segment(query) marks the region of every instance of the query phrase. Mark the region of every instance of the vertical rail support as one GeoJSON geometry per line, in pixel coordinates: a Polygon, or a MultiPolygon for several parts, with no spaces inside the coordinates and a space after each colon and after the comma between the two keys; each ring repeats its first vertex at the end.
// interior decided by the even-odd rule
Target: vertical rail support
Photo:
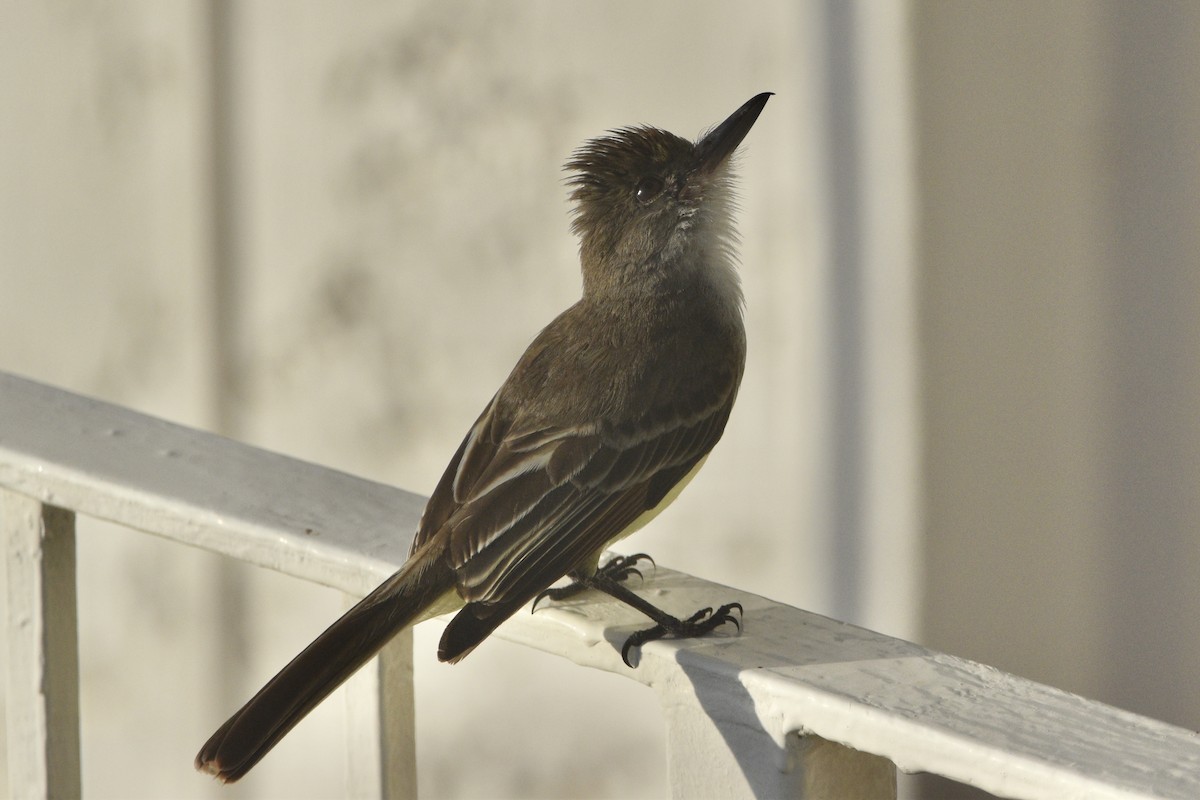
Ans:
{"type": "Polygon", "coordinates": [[[398,635],[381,650],[378,656],[348,682],[346,691],[348,759],[347,796],[359,800],[415,800],[417,794],[412,642],[412,628],[398,635]]]}
{"type": "Polygon", "coordinates": [[[7,585],[7,709],[9,788],[11,797],[34,798],[81,797],[79,702],[79,663],[78,659],[74,513],[13,492],[0,493],[0,517],[6,541],[7,585]]]}
{"type": "Polygon", "coordinates": [[[788,759],[802,776],[802,797],[806,800],[837,800],[841,798],[875,798],[879,800],[894,800],[897,796],[897,770],[894,764],[886,758],[858,751],[846,746],[812,735],[788,734],[788,759]]]}
{"type": "Polygon", "coordinates": [[[892,761],[808,734],[787,733],[782,747],[764,728],[749,696],[743,706],[717,690],[708,693],[698,675],[692,675],[690,681],[667,681],[658,687],[666,721],[670,788],[673,797],[792,798],[799,800],[841,800],[845,798],[870,798],[874,800],[896,800],[898,771],[892,761]]]}

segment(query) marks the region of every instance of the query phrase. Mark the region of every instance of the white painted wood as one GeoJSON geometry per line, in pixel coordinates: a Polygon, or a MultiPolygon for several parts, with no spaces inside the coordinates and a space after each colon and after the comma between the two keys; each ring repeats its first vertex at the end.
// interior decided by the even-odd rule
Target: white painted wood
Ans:
{"type": "Polygon", "coordinates": [[[642,681],[668,697],[684,691],[673,682],[683,682],[712,716],[728,715],[730,725],[755,726],[768,736],[782,767],[788,733],[812,734],[887,758],[903,771],[937,773],[1003,796],[1029,798],[1183,798],[1200,797],[1200,735],[964,660],[661,568],[642,594],[679,613],[717,602],[738,601],[745,606],[744,633],[687,642],[658,642],[645,646],[641,663],[631,673],[619,663],[619,642],[642,623],[635,611],[593,598],[515,618],[498,632],[501,636],[642,681]],[[544,616],[562,629],[536,623],[544,616]]]}
{"type": "MultiPolygon", "coordinates": [[[[651,643],[643,648],[634,670],[620,663],[620,644],[646,621],[636,611],[593,595],[516,616],[497,632],[503,638],[639,681],[655,690],[667,712],[678,782],[701,760],[730,765],[733,776],[718,785],[715,768],[693,787],[716,786],[733,797],[770,793],[820,797],[823,786],[852,786],[856,773],[864,781],[890,783],[879,763],[834,749],[823,757],[815,737],[885,759],[904,771],[930,771],[1004,796],[1028,798],[1188,798],[1200,797],[1200,735],[973,663],[666,569],[657,569],[640,591],[650,600],[677,614],[735,599],[746,608],[742,632],[731,629],[698,641],[651,643]]],[[[12,377],[0,375],[0,487],[360,594],[398,564],[422,503],[420,497],[12,377]]]]}
{"type": "Polygon", "coordinates": [[[423,497],[288,458],[9,375],[0,375],[0,485],[50,504],[191,544],[348,592],[366,594],[404,558],[423,505],[423,497]]]}
{"type": "Polygon", "coordinates": [[[672,796],[679,799],[702,797],[804,798],[808,800],[843,800],[847,798],[894,799],[896,794],[896,767],[892,762],[815,736],[788,732],[781,746],[757,720],[740,687],[730,692],[730,684],[714,685],[709,699],[700,696],[686,674],[681,672],[656,685],[668,729],[668,769],[672,796]]]}
{"type": "Polygon", "coordinates": [[[79,684],[76,609],[74,513],[15,493],[0,490],[0,527],[6,538],[7,589],[7,694],[6,699],[9,796],[15,798],[68,798],[80,796],[79,684]]]}

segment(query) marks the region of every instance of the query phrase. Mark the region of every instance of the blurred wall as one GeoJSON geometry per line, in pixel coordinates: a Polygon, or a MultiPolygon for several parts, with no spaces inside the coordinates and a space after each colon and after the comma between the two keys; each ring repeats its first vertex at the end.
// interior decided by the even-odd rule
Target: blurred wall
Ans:
{"type": "Polygon", "coordinates": [[[919,261],[924,445],[925,582],[924,629],[928,644],[1190,728],[1200,727],[1200,697],[1192,688],[1200,661],[1200,236],[1200,7],[1192,3],[1114,3],[972,4],[921,2],[913,19],[920,209],[919,261]]]}

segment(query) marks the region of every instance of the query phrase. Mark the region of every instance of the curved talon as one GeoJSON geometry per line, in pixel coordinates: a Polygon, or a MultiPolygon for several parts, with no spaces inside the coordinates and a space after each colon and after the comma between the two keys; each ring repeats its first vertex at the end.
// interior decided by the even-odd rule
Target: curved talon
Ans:
{"type": "Polygon", "coordinates": [[[635,647],[639,647],[646,642],[656,640],[663,637],[667,633],[664,627],[659,624],[651,628],[636,632],[629,637],[624,644],[621,651],[622,660],[629,668],[634,668],[628,657],[629,651],[635,647]]]}
{"type": "Polygon", "coordinates": [[[580,592],[587,587],[574,583],[566,586],[557,588],[553,587],[548,588],[539,593],[533,600],[531,607],[531,613],[535,613],[540,602],[544,599],[549,599],[553,601],[564,599],[580,592]]]}
{"type": "Polygon", "coordinates": [[[631,566],[622,568],[619,575],[614,576],[614,579],[624,581],[622,580],[627,580],[630,575],[637,575],[639,579],[644,582],[645,579],[641,571],[634,567],[631,566]]]}
{"type": "Polygon", "coordinates": [[[721,606],[715,610],[711,607],[703,608],[684,620],[675,620],[672,625],[659,624],[647,629],[635,632],[626,640],[621,650],[622,659],[627,666],[634,668],[628,657],[630,650],[651,641],[666,638],[693,638],[703,636],[727,622],[733,622],[740,634],[742,629],[739,617],[745,612],[740,603],[735,602],[721,606]],[[738,617],[731,614],[734,610],[738,611],[738,617]]]}
{"type": "Polygon", "coordinates": [[[725,622],[733,622],[737,628],[739,633],[741,632],[741,622],[739,618],[744,616],[744,609],[740,603],[736,602],[724,605],[718,608],[714,616],[722,619],[721,625],[725,622]],[[735,608],[738,613],[738,617],[734,617],[730,612],[735,608]]]}
{"type": "MultiPolygon", "coordinates": [[[[654,559],[647,553],[638,553],[633,555],[622,557],[629,563],[635,565],[643,560],[648,561],[655,570],[657,569],[657,565],[654,559]]],[[[641,574],[639,571],[639,577],[641,574]]]]}
{"type": "Polygon", "coordinates": [[[617,555],[598,570],[600,573],[616,581],[626,581],[630,575],[636,574],[640,580],[645,581],[643,573],[637,568],[637,564],[643,560],[649,561],[651,565],[656,567],[654,560],[647,554],[639,553],[627,556],[617,555]]]}
{"type": "Polygon", "coordinates": [[[616,581],[625,581],[632,574],[636,574],[644,580],[641,572],[633,565],[637,562],[625,562],[624,559],[614,559],[599,570],[600,573],[616,581]]]}
{"type": "MultiPolygon", "coordinates": [[[[706,632],[713,630],[727,622],[732,622],[737,627],[739,634],[741,631],[741,624],[739,618],[730,613],[734,608],[738,611],[740,616],[743,612],[742,606],[738,603],[730,603],[717,608],[708,619],[704,620],[703,631],[706,632]]],[[[711,609],[705,609],[705,613],[711,609]]]]}

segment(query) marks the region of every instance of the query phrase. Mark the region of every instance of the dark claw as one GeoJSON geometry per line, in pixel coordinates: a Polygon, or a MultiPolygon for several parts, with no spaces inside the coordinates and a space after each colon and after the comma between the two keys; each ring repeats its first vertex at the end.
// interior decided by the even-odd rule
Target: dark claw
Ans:
{"type": "Polygon", "coordinates": [[[548,599],[552,601],[560,601],[571,597],[589,588],[586,584],[577,581],[561,587],[554,587],[544,590],[534,597],[531,609],[531,613],[536,612],[539,603],[544,599],[548,599]]]}
{"type": "Polygon", "coordinates": [[[727,622],[733,622],[740,634],[743,609],[740,603],[732,603],[721,606],[714,611],[710,606],[700,610],[684,620],[669,615],[640,597],[622,584],[632,575],[644,578],[637,565],[644,560],[656,567],[654,560],[644,552],[625,556],[617,555],[589,575],[575,577],[573,582],[565,586],[547,589],[534,596],[531,611],[535,611],[543,599],[556,601],[571,597],[587,589],[597,589],[643,613],[659,624],[634,633],[626,639],[621,649],[622,661],[633,669],[629,656],[631,650],[648,642],[664,638],[684,639],[702,636],[727,622]]]}
{"type": "MultiPolygon", "coordinates": [[[[597,570],[597,574],[618,582],[626,581],[632,575],[636,575],[639,579],[644,581],[644,576],[636,565],[643,560],[649,561],[652,566],[656,566],[655,562],[648,554],[640,553],[627,556],[617,555],[597,570]]],[[[546,589],[535,596],[531,608],[531,613],[535,613],[539,604],[544,598],[554,601],[565,600],[591,587],[584,581],[575,581],[565,586],[546,589]]]]}
{"type": "Polygon", "coordinates": [[[656,568],[656,563],[648,554],[639,553],[627,556],[616,556],[597,571],[603,575],[617,581],[626,581],[630,575],[636,574],[640,579],[644,580],[643,573],[635,566],[644,559],[656,568]]]}
{"type": "Polygon", "coordinates": [[[636,632],[629,637],[624,644],[621,651],[622,660],[629,668],[634,668],[628,657],[630,650],[636,647],[640,648],[644,643],[662,638],[666,635],[667,631],[661,624],[656,626],[636,632]]]}
{"type": "Polygon", "coordinates": [[[536,612],[539,603],[550,595],[551,590],[547,589],[536,595],[532,603],[531,610],[531,614],[536,612]]]}
{"type": "Polygon", "coordinates": [[[623,567],[620,571],[620,576],[614,576],[614,580],[622,581],[627,580],[630,575],[637,575],[639,579],[644,582],[644,577],[641,571],[634,567],[630,566],[628,567],[623,567]]]}
{"type": "Polygon", "coordinates": [[[669,626],[661,624],[634,633],[625,642],[621,651],[622,659],[627,666],[634,668],[628,656],[631,649],[639,647],[648,642],[664,638],[694,638],[702,636],[727,622],[735,624],[740,635],[741,627],[739,618],[744,611],[740,603],[735,602],[718,607],[715,613],[711,607],[701,609],[685,620],[676,620],[675,625],[669,626]],[[734,610],[738,611],[738,617],[731,614],[734,610]]]}
{"type": "Polygon", "coordinates": [[[741,629],[740,619],[744,614],[744,610],[740,603],[735,602],[719,607],[714,615],[714,619],[719,619],[721,625],[725,622],[731,622],[735,624],[740,635],[741,629]],[[739,617],[734,617],[730,612],[736,608],[739,617]]]}

